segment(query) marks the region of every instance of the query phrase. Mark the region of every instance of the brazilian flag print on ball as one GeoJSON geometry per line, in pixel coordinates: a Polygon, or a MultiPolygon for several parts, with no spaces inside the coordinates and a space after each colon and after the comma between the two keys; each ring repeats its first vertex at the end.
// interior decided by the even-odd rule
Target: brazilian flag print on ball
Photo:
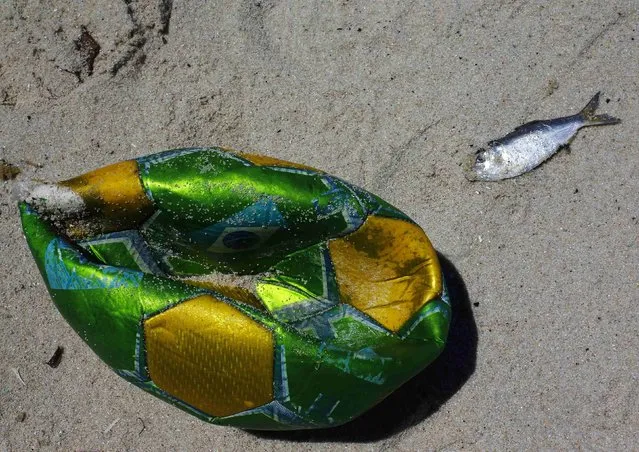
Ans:
{"type": "Polygon", "coordinates": [[[434,360],[445,346],[451,313],[437,256],[427,236],[409,217],[376,196],[316,169],[276,159],[218,148],[193,148],[173,150],[107,166],[63,182],[36,186],[20,205],[24,233],[52,298],[61,314],[101,359],[131,383],[207,421],[249,429],[280,430],[328,427],[343,424],[372,407],[434,360]]]}

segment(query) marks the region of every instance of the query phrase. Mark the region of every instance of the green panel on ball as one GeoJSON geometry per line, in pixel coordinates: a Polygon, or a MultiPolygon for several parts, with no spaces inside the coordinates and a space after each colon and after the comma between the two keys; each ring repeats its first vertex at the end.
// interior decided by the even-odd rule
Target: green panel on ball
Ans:
{"type": "Polygon", "coordinates": [[[172,274],[204,273],[215,270],[227,272],[257,272],[266,270],[290,253],[330,237],[346,233],[358,228],[366,213],[347,184],[329,176],[303,169],[256,166],[252,163],[217,148],[198,150],[188,149],[163,153],[139,159],[141,179],[148,195],[158,209],[143,228],[143,234],[158,256],[163,254],[167,246],[172,255],[167,263],[172,274]]]}

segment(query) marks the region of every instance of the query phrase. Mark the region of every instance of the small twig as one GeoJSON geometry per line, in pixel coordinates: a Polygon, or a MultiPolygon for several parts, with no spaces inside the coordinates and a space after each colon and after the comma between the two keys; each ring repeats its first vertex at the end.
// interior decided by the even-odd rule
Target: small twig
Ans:
{"type": "Polygon", "coordinates": [[[18,369],[16,368],[11,368],[11,369],[15,375],[22,385],[26,387],[27,386],[25,382],[22,378],[18,369]]]}
{"type": "Polygon", "coordinates": [[[110,432],[113,428],[120,420],[120,418],[117,418],[105,429],[103,433],[106,434],[110,432]]]}
{"type": "Polygon", "coordinates": [[[57,368],[61,362],[64,351],[64,347],[58,346],[53,355],[50,359],[46,364],[50,366],[52,368],[57,368]]]}
{"type": "Polygon", "coordinates": [[[142,428],[139,432],[138,435],[139,437],[146,428],[145,424],[142,418],[138,417],[137,420],[139,420],[142,424],[142,428]]]}

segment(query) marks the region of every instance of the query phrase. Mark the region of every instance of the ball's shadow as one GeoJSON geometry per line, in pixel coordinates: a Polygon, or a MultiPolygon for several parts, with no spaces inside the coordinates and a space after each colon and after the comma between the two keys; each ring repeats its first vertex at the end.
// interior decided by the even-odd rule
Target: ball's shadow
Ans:
{"type": "Polygon", "coordinates": [[[477,343],[477,330],[466,288],[461,277],[451,262],[443,254],[438,254],[449,292],[453,313],[447,346],[435,362],[380,403],[358,418],[342,426],[328,429],[275,432],[251,431],[252,434],[265,439],[279,439],[312,442],[330,442],[334,441],[369,442],[383,439],[421,422],[436,411],[462,387],[475,370],[477,343]]]}

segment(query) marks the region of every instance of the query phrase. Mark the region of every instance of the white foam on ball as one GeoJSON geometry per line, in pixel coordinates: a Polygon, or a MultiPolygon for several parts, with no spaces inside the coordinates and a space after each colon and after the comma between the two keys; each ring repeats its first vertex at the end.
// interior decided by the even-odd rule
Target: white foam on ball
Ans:
{"type": "Polygon", "coordinates": [[[72,215],[82,212],[86,206],[83,200],[79,195],[69,188],[55,184],[48,184],[38,184],[30,188],[27,195],[23,199],[30,204],[37,208],[43,209],[50,212],[57,212],[67,215],[72,215]]]}

